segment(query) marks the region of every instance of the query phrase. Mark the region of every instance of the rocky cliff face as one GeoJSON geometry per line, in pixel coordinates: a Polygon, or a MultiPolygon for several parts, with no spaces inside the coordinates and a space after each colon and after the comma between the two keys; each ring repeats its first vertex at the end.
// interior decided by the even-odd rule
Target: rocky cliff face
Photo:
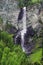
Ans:
{"type": "MultiPolygon", "coordinates": [[[[11,24],[17,28],[18,28],[17,23],[19,22],[17,21],[18,15],[20,10],[18,6],[18,2],[15,0],[0,0],[0,15],[3,19],[3,24],[5,25],[7,20],[10,21],[11,24]]],[[[39,4],[40,5],[36,4],[38,5],[34,5],[30,7],[27,7],[27,19],[26,24],[27,22],[27,27],[32,26],[34,28],[36,28],[40,26],[39,21],[39,19],[41,19],[43,23],[43,11],[41,7],[43,7],[39,4]],[[39,9],[41,9],[40,13],[39,10],[39,9]]]]}
{"type": "MultiPolygon", "coordinates": [[[[33,49],[35,47],[35,42],[33,41],[33,38],[31,36],[33,36],[34,35],[33,30],[37,31],[37,34],[39,35],[42,26],[39,22],[39,20],[42,21],[43,24],[43,9],[42,9],[42,5],[41,4],[35,4],[35,5],[32,5],[27,7],[27,11],[26,11],[26,18],[27,20],[26,20],[26,25],[28,28],[27,28],[27,31],[25,35],[25,45],[24,46],[25,46],[25,51],[26,53],[31,53],[33,49]],[[32,26],[32,29],[31,29],[31,26],[32,26]],[[34,29],[32,30],[32,29],[34,29]],[[28,43],[30,43],[28,44],[28,43]]],[[[18,34],[19,32],[17,30],[18,29],[17,23],[18,24],[18,20],[17,19],[18,19],[18,15],[20,10],[18,6],[18,2],[16,0],[0,0],[0,15],[3,20],[3,24],[2,25],[0,25],[0,29],[2,29],[4,25],[5,26],[7,21],[8,23],[12,24],[12,27],[10,27],[10,30],[7,30],[7,31],[12,34],[13,32],[14,36],[18,35],[18,37],[17,37],[17,43],[19,42],[20,43],[21,42],[21,36],[19,36],[19,34],[18,34]],[[14,28],[13,26],[15,26],[14,28]],[[16,27],[16,28],[15,28],[16,27]]],[[[15,42],[15,37],[13,37],[15,42]]],[[[20,23],[20,26],[22,23],[20,23]]]]}

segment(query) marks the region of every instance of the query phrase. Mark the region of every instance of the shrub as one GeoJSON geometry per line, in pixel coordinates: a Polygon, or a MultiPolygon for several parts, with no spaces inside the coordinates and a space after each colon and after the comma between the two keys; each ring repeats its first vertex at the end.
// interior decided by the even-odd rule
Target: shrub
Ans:
{"type": "Polygon", "coordinates": [[[1,64],[2,54],[3,56],[3,51],[5,47],[6,46],[2,40],[0,42],[0,62],[1,64]]]}
{"type": "MultiPolygon", "coordinates": [[[[5,46],[4,50],[1,61],[1,65],[21,65],[22,61],[24,62],[26,57],[24,53],[19,51],[18,49],[19,52],[14,51],[10,52],[10,48],[6,47],[5,46]]],[[[17,50],[17,49],[16,48],[16,50],[17,50]]]]}
{"type": "Polygon", "coordinates": [[[12,35],[11,35],[4,31],[0,32],[0,40],[4,40],[2,41],[5,42],[6,46],[10,47],[11,48],[12,48],[14,44],[13,45],[13,40],[12,35]]]}
{"type": "Polygon", "coordinates": [[[34,65],[40,65],[40,63],[39,62],[35,62],[34,65]]]}

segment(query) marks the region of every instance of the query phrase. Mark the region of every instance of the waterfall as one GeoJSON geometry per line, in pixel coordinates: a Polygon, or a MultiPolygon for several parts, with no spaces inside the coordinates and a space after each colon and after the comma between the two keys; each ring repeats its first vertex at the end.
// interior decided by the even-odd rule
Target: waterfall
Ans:
{"type": "MultiPolygon", "coordinates": [[[[22,12],[20,13],[21,16],[23,14],[23,16],[20,18],[19,19],[22,20],[22,25],[21,28],[19,27],[20,31],[17,34],[15,38],[15,44],[17,39],[19,35],[21,35],[21,45],[24,53],[25,52],[24,42],[25,43],[24,41],[25,41],[24,38],[26,32],[26,7],[21,8],[23,9],[23,13],[22,12]],[[22,30],[21,30],[22,27],[22,30]]],[[[18,24],[20,24],[18,23],[18,24]]],[[[19,26],[21,25],[21,24],[19,26]]]]}
{"type": "Polygon", "coordinates": [[[26,32],[26,7],[23,7],[23,19],[22,17],[23,25],[23,30],[21,32],[21,44],[23,51],[24,53],[25,51],[24,43],[25,39],[24,41],[24,36],[26,32]]]}

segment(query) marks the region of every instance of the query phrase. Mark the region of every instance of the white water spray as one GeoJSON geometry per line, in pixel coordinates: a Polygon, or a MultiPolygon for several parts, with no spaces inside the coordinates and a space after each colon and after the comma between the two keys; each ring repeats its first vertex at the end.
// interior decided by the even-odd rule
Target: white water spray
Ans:
{"type": "Polygon", "coordinates": [[[23,20],[22,18],[23,24],[23,30],[21,32],[21,44],[23,51],[24,52],[25,52],[24,41],[24,36],[26,32],[26,7],[23,7],[23,13],[24,11],[23,16],[23,20]]]}

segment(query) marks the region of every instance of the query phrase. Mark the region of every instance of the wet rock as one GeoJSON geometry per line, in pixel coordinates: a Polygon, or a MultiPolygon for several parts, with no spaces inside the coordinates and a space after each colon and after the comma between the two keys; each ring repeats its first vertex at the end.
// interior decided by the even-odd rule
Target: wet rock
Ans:
{"type": "MultiPolygon", "coordinates": [[[[0,7],[0,15],[3,19],[3,24],[5,19],[6,22],[7,20],[12,22],[9,22],[18,29],[18,25],[16,24],[18,24],[18,20],[16,19],[18,19],[18,15],[20,10],[18,6],[18,2],[15,0],[10,0],[6,1],[8,0],[4,1],[6,0],[2,0],[0,1],[5,3],[4,6],[2,2],[2,8],[3,6],[2,10],[0,7]],[[3,8],[4,8],[4,9],[3,10],[3,8]],[[6,10],[6,8],[7,8],[7,9],[6,10]]],[[[27,22],[26,20],[27,27],[32,26],[34,28],[38,27],[39,23],[38,21],[39,17],[39,16],[41,12],[41,9],[43,14],[42,5],[43,7],[43,5],[39,4],[33,4],[35,5],[28,6],[27,9],[27,22]],[[39,12],[40,9],[40,13],[39,12]]],[[[42,21],[43,23],[43,17],[42,13],[40,17],[42,21]]],[[[21,26],[22,26],[22,25],[21,24],[21,26]]]]}
{"type": "Polygon", "coordinates": [[[12,26],[8,28],[7,27],[6,31],[11,34],[14,34],[15,35],[17,31],[16,27],[12,26]]]}
{"type": "MultiPolygon", "coordinates": [[[[27,28],[27,31],[24,36],[24,46],[26,54],[30,54],[32,51],[33,48],[34,50],[35,45],[32,38],[34,36],[35,32],[31,26],[27,28]]],[[[13,39],[15,43],[15,38],[16,36],[16,43],[14,44],[21,44],[19,45],[23,44],[21,42],[21,34],[19,30],[18,32],[15,37],[13,36],[13,39]]]]}

